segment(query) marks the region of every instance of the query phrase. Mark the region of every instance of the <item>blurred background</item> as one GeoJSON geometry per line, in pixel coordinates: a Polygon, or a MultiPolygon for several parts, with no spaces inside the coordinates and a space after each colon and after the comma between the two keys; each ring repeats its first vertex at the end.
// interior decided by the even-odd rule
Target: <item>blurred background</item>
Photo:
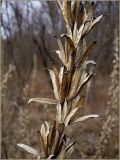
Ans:
{"type": "MultiPolygon", "coordinates": [[[[28,100],[33,97],[53,97],[52,86],[48,71],[51,66],[52,61],[59,65],[61,65],[57,56],[52,51],[58,48],[54,35],[60,36],[61,34],[66,32],[64,22],[58,7],[55,1],[28,1],[6,0],[1,3],[1,19],[2,61],[2,80],[1,84],[2,90],[2,116],[1,120],[2,130],[2,159],[33,158],[31,155],[15,147],[17,143],[23,143],[32,146],[33,148],[37,148],[37,131],[41,124],[44,120],[51,121],[55,118],[55,113],[56,111],[55,106],[51,106],[33,103],[28,105],[28,100]]],[[[75,149],[71,157],[72,159],[93,158],[104,158],[108,159],[117,158],[119,153],[118,148],[118,100],[118,66],[119,62],[118,53],[118,28],[119,6],[118,1],[95,1],[95,9],[94,16],[96,17],[102,14],[106,15],[94,28],[90,33],[86,40],[86,45],[95,40],[98,41],[97,45],[89,59],[96,61],[96,66],[90,66],[90,71],[96,73],[96,75],[89,83],[86,89],[86,103],[85,108],[81,111],[81,115],[95,113],[100,115],[100,118],[87,120],[82,123],[71,125],[66,132],[72,138],[77,142],[75,145],[75,149]]]]}

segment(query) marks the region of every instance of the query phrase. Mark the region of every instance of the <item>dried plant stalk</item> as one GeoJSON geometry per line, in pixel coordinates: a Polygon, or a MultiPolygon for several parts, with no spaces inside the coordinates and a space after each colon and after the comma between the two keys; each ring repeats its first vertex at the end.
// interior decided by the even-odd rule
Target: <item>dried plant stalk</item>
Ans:
{"type": "Polygon", "coordinates": [[[38,133],[39,141],[39,151],[35,150],[28,146],[22,144],[18,144],[18,146],[35,155],[38,159],[43,158],[41,159],[49,158],[47,159],[55,158],[53,159],[60,158],[64,159],[66,155],[70,154],[73,149],[74,143],[70,141],[69,137],[65,136],[64,130],[69,124],[87,120],[85,119],[97,117],[99,116],[95,114],[87,115],[81,117],[77,117],[80,110],[84,105],[84,97],[82,93],[83,88],[86,86],[88,81],[92,78],[93,74],[81,72],[83,68],[86,64],[87,60],[86,62],[87,57],[91,54],[91,50],[92,50],[96,43],[96,42],[91,43],[91,44],[85,51],[83,50],[84,44],[84,39],[94,26],[103,16],[102,15],[95,19],[93,18],[94,2],[88,2],[88,8],[85,8],[84,4],[80,1],[68,1],[66,0],[61,4],[58,0],[57,3],[63,16],[65,24],[67,30],[67,34],[63,34],[59,37],[56,37],[58,44],[59,49],[56,52],[61,60],[63,65],[58,69],[56,64],[53,65],[53,69],[49,71],[53,86],[54,94],[56,99],[40,98],[33,98],[29,100],[29,104],[33,101],[50,104],[57,104],[56,118],[51,125],[47,122],[43,123],[38,133]],[[63,45],[63,37],[65,41],[63,45]]]}
{"type": "MultiPolygon", "coordinates": [[[[94,158],[109,158],[107,154],[107,150],[109,145],[109,141],[110,143],[114,136],[115,137],[116,141],[116,143],[118,143],[117,141],[118,137],[117,139],[118,135],[116,136],[117,133],[114,132],[115,128],[120,128],[118,127],[119,119],[119,86],[118,87],[119,79],[119,64],[118,47],[118,38],[115,30],[114,50],[116,52],[114,53],[113,66],[113,70],[110,76],[111,80],[109,89],[108,90],[108,94],[110,97],[110,99],[107,104],[107,108],[105,116],[106,118],[103,125],[100,138],[99,137],[98,143],[96,149],[96,155],[95,153],[94,158]],[[114,133],[116,134],[113,134],[114,133]]],[[[116,148],[118,148],[118,144],[117,144],[116,148]]]]}

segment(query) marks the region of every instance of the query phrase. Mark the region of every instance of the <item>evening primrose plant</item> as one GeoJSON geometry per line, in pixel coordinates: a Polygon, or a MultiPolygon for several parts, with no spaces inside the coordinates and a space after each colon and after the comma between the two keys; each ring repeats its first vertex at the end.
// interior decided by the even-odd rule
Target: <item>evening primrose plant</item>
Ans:
{"type": "Polygon", "coordinates": [[[85,50],[84,45],[85,38],[89,33],[94,26],[102,19],[103,15],[101,15],[96,18],[93,17],[94,7],[94,2],[87,2],[87,5],[81,1],[70,1],[64,0],[62,3],[58,1],[56,2],[59,7],[64,20],[67,32],[66,34],[63,34],[59,37],[55,37],[58,43],[59,49],[55,51],[59,57],[63,65],[59,68],[56,64],[52,63],[52,69],[49,71],[53,87],[54,95],[55,99],[43,98],[34,98],[30,99],[28,103],[35,102],[56,105],[56,117],[51,124],[45,121],[41,126],[41,128],[38,132],[38,144],[39,142],[38,150],[36,150],[31,147],[24,144],[17,144],[17,145],[33,155],[38,159],[55,159],[62,158],[62,159],[71,154],[74,149],[75,142],[70,139],[64,132],[67,127],[71,124],[80,122],[90,118],[99,117],[95,114],[86,115],[79,117],[80,110],[84,107],[85,96],[81,93],[87,84],[87,82],[95,75],[90,73],[85,73],[83,68],[90,63],[95,64],[95,62],[91,60],[88,61],[87,58],[90,55],[91,51],[96,45],[96,41],[92,42],[85,50]]]}

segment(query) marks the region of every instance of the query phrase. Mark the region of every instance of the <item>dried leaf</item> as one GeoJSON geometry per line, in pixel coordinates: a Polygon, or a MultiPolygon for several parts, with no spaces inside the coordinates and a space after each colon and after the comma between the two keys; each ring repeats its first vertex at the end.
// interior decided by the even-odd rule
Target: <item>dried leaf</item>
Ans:
{"type": "Polygon", "coordinates": [[[69,27],[68,23],[66,23],[67,34],[72,38],[72,32],[70,26],[69,27]]]}
{"type": "Polygon", "coordinates": [[[67,1],[65,0],[63,3],[63,10],[64,10],[67,21],[70,27],[72,28],[72,19],[71,6],[71,1],[67,1]]]}
{"type": "Polygon", "coordinates": [[[84,9],[82,2],[80,1],[76,1],[76,20],[77,24],[77,28],[78,30],[80,26],[83,21],[83,7],[84,9]]]}
{"type": "Polygon", "coordinates": [[[73,30],[76,16],[76,1],[72,1],[71,4],[72,17],[72,25],[73,23],[72,28],[72,32],[73,30]]]}
{"type": "Polygon", "coordinates": [[[59,73],[58,68],[54,65],[52,64],[54,74],[56,75],[56,78],[59,82],[59,73]]]}
{"type": "Polygon", "coordinates": [[[73,42],[69,35],[65,34],[63,34],[62,33],[61,38],[65,37],[69,45],[72,50],[75,50],[75,47],[73,42]]]}
{"type": "Polygon", "coordinates": [[[54,154],[56,150],[58,143],[59,137],[59,133],[56,129],[56,134],[54,138],[53,145],[52,144],[51,154],[54,154]]]}
{"type": "Polygon", "coordinates": [[[94,74],[88,74],[90,75],[86,76],[85,80],[84,78],[82,82],[81,80],[81,84],[80,87],[77,89],[79,90],[83,88],[85,84],[89,81],[94,74]]]}
{"type": "Polygon", "coordinates": [[[82,34],[85,24],[86,23],[83,23],[77,33],[77,36],[75,42],[75,47],[77,47],[80,41],[82,34]]]}
{"type": "Polygon", "coordinates": [[[60,104],[57,105],[57,110],[56,119],[58,123],[61,123],[62,119],[61,115],[62,117],[62,109],[60,104]]]}
{"type": "Polygon", "coordinates": [[[74,121],[74,119],[79,115],[80,109],[84,106],[82,106],[84,101],[84,97],[81,97],[80,101],[79,99],[79,105],[77,104],[76,108],[77,108],[76,112],[74,114],[71,118],[70,122],[74,121]]]}
{"type": "MultiPolygon", "coordinates": [[[[63,137],[62,137],[57,147],[57,149],[55,153],[57,154],[55,155],[60,155],[63,147],[64,145],[63,137]]],[[[58,159],[59,159],[59,157],[55,157],[58,159]]]]}
{"type": "Polygon", "coordinates": [[[67,32],[70,37],[72,37],[72,34],[71,29],[68,22],[64,9],[64,8],[58,0],[57,3],[60,9],[61,13],[63,16],[65,23],[65,27],[66,25],[67,32]]]}
{"type": "Polygon", "coordinates": [[[50,148],[50,152],[54,141],[54,140],[56,133],[56,121],[54,120],[52,125],[52,129],[51,127],[49,135],[48,140],[50,148]]]}
{"type": "Polygon", "coordinates": [[[52,70],[50,70],[50,74],[53,86],[55,98],[59,101],[59,86],[60,88],[59,83],[57,80],[56,76],[52,70]]]}
{"type": "Polygon", "coordinates": [[[42,136],[45,148],[45,153],[46,151],[47,141],[47,137],[46,133],[45,126],[46,125],[42,124],[40,132],[41,132],[41,136],[42,136]]]}
{"type": "Polygon", "coordinates": [[[72,147],[74,147],[72,146],[76,143],[75,142],[71,142],[67,147],[66,149],[66,153],[67,151],[68,153],[71,148],[72,147]]]}
{"type": "Polygon", "coordinates": [[[77,22],[77,29],[79,29],[80,25],[86,20],[85,17],[86,19],[85,15],[86,17],[85,7],[83,5],[82,1],[71,1],[73,2],[72,5],[72,18],[73,22],[77,22]]]}
{"type": "Polygon", "coordinates": [[[72,146],[67,150],[66,154],[67,156],[68,154],[69,158],[74,150],[74,146],[72,146]]]}
{"type": "Polygon", "coordinates": [[[76,99],[73,105],[73,108],[79,107],[83,107],[85,98],[85,96],[81,96],[81,98],[80,96],[78,100],[76,96],[76,99]]]}
{"type": "Polygon", "coordinates": [[[78,96],[80,92],[86,84],[92,77],[94,74],[91,74],[87,76],[85,74],[86,78],[84,77],[85,78],[81,78],[81,80],[79,86],[77,90],[77,92],[74,96],[74,97],[71,98],[73,99],[78,96]]]}
{"type": "Polygon", "coordinates": [[[93,114],[89,115],[88,115],[81,117],[75,119],[74,122],[80,122],[85,120],[89,118],[94,118],[99,117],[99,115],[93,114]]]}
{"type": "Polygon", "coordinates": [[[69,71],[71,70],[72,62],[72,55],[69,55],[68,61],[66,67],[68,72],[69,71]]]}
{"type": "Polygon", "coordinates": [[[63,9],[62,5],[59,0],[56,1],[58,5],[61,10],[63,9]]]}
{"type": "Polygon", "coordinates": [[[67,41],[65,41],[65,52],[66,58],[66,62],[67,64],[70,53],[70,49],[69,45],[67,41]]]}
{"type": "Polygon", "coordinates": [[[52,99],[44,98],[31,98],[28,102],[28,104],[32,102],[36,102],[48,104],[57,104],[57,101],[52,99]]]}
{"type": "Polygon", "coordinates": [[[47,159],[52,159],[53,156],[54,158],[54,155],[52,154],[50,155],[49,156],[47,159]]]}
{"type": "Polygon", "coordinates": [[[69,113],[64,122],[65,126],[66,127],[69,123],[71,118],[74,114],[76,112],[77,108],[74,109],[69,113]]]}
{"type": "Polygon", "coordinates": [[[48,153],[48,144],[49,144],[48,140],[49,130],[50,130],[49,125],[47,121],[45,121],[45,124],[42,124],[41,129],[40,133],[41,131],[41,137],[43,140],[42,144],[43,142],[44,144],[44,148],[46,156],[48,153]]]}
{"type": "Polygon", "coordinates": [[[87,20],[88,16],[86,10],[86,8],[84,6],[84,12],[83,10],[84,13],[83,22],[84,24],[87,20]]]}
{"type": "Polygon", "coordinates": [[[100,15],[100,16],[96,18],[93,22],[90,23],[90,26],[88,30],[84,32],[83,30],[83,33],[82,37],[85,37],[92,29],[95,25],[96,24],[102,19],[104,15],[100,15]]]}
{"type": "Polygon", "coordinates": [[[50,128],[50,127],[47,121],[45,121],[46,129],[46,135],[48,136],[50,128]]]}
{"type": "Polygon", "coordinates": [[[103,15],[102,15],[98,17],[92,22],[90,22],[90,25],[87,31],[88,32],[83,33],[83,37],[87,35],[92,29],[95,25],[96,24],[103,18],[103,15]]]}
{"type": "Polygon", "coordinates": [[[40,150],[40,155],[42,155],[42,157],[45,157],[46,153],[46,149],[43,138],[40,131],[38,131],[38,138],[40,150]]]}
{"type": "Polygon", "coordinates": [[[17,144],[17,146],[32,154],[36,156],[38,155],[38,154],[37,150],[36,150],[31,147],[27,145],[23,144],[19,143],[21,144],[17,144]]]}
{"type": "Polygon", "coordinates": [[[91,21],[93,20],[93,16],[94,6],[94,2],[89,2],[88,15],[88,19],[86,20],[91,21]]]}
{"type": "Polygon", "coordinates": [[[64,72],[63,75],[62,82],[60,86],[60,103],[63,103],[66,96],[66,92],[67,84],[67,72],[64,72]]]}
{"type": "Polygon", "coordinates": [[[76,54],[76,50],[72,52],[71,57],[72,59],[70,71],[72,75],[73,74],[75,67],[75,62],[76,54]]]}
{"type": "Polygon", "coordinates": [[[56,154],[59,155],[55,158],[59,159],[63,157],[61,156],[64,156],[63,152],[63,148],[65,152],[66,150],[66,136],[67,135],[63,134],[62,135],[59,139],[59,141],[56,154]]]}
{"type": "Polygon", "coordinates": [[[96,62],[92,60],[86,60],[83,65],[83,67],[88,65],[89,64],[90,64],[96,65],[96,62]]]}
{"type": "Polygon", "coordinates": [[[80,71],[77,67],[74,73],[72,78],[71,85],[69,92],[68,99],[70,100],[76,93],[80,79],[80,71]]]}
{"type": "Polygon", "coordinates": [[[84,37],[87,33],[88,34],[89,31],[92,25],[93,17],[94,6],[94,2],[89,2],[88,13],[87,19],[88,23],[86,23],[86,26],[84,31],[83,32],[84,37]]]}
{"type": "Polygon", "coordinates": [[[83,63],[92,49],[93,49],[96,44],[96,41],[94,41],[87,49],[83,55],[81,55],[81,56],[77,63],[77,66],[80,67],[83,63]]]}
{"type": "Polygon", "coordinates": [[[65,156],[66,150],[66,148],[64,144],[63,144],[59,154],[57,158],[58,159],[63,160],[65,156]]]}
{"type": "Polygon", "coordinates": [[[86,44],[85,46],[85,40],[83,39],[82,38],[79,42],[79,43],[77,47],[76,55],[75,64],[79,61],[80,57],[85,51],[84,52],[85,48],[86,44]]]}
{"type": "Polygon", "coordinates": [[[68,108],[66,99],[65,99],[63,107],[63,112],[62,117],[63,123],[66,117],[68,112],[68,108]]]}
{"type": "Polygon", "coordinates": [[[76,2],[77,4],[77,8],[76,6],[77,10],[76,14],[77,28],[79,29],[82,24],[86,22],[84,21],[87,21],[87,15],[86,10],[82,2],[78,1],[76,2]],[[80,3],[80,4],[79,5],[79,3],[80,3]]]}
{"type": "Polygon", "coordinates": [[[57,125],[57,129],[59,132],[59,134],[62,134],[65,126],[63,122],[58,124],[57,125]]]}
{"type": "Polygon", "coordinates": [[[59,54],[61,54],[59,56],[65,66],[66,64],[66,60],[64,48],[62,43],[60,39],[57,37],[57,40],[60,52],[59,54]]]}
{"type": "Polygon", "coordinates": [[[90,29],[90,28],[92,25],[92,21],[90,21],[86,20],[84,23],[84,27],[81,38],[83,38],[89,33],[90,29]]]}
{"type": "Polygon", "coordinates": [[[77,28],[77,23],[75,21],[73,33],[73,38],[72,39],[74,43],[75,47],[76,45],[76,40],[78,31],[77,28]]]}
{"type": "Polygon", "coordinates": [[[43,123],[41,126],[41,130],[40,130],[42,137],[45,135],[45,127],[43,123]]]}
{"type": "Polygon", "coordinates": [[[92,27],[102,19],[104,15],[102,15],[98,16],[94,21],[93,20],[92,27]]]}
{"type": "Polygon", "coordinates": [[[58,50],[55,51],[64,65],[65,65],[65,56],[64,59],[61,55],[61,52],[58,50]]]}
{"type": "Polygon", "coordinates": [[[61,85],[63,77],[64,71],[64,67],[61,67],[60,70],[59,75],[59,79],[60,85],[61,85]]]}

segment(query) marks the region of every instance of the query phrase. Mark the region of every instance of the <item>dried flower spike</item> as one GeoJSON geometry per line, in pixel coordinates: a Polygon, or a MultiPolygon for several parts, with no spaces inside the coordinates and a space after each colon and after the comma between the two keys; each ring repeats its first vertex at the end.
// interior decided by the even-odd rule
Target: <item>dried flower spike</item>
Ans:
{"type": "Polygon", "coordinates": [[[30,99],[28,103],[33,102],[45,103],[50,104],[56,104],[56,118],[51,125],[47,122],[43,123],[40,130],[38,131],[39,147],[39,152],[29,147],[22,144],[18,144],[18,146],[23,148],[27,151],[34,154],[38,159],[43,158],[41,159],[64,158],[69,153],[74,150],[73,149],[74,142],[71,142],[69,138],[65,135],[64,130],[66,127],[72,123],[80,122],[85,120],[89,118],[94,118],[99,116],[96,114],[92,114],[79,117],[79,113],[82,107],[84,107],[84,101],[85,97],[81,94],[83,89],[87,84],[88,81],[92,78],[93,74],[87,73],[82,72],[84,66],[90,63],[95,64],[95,62],[91,60],[87,61],[87,58],[96,44],[95,40],[85,51],[83,49],[84,45],[83,40],[95,25],[97,23],[102,19],[103,15],[100,16],[95,19],[93,18],[94,4],[93,2],[88,2],[88,7],[87,9],[81,1],[70,1],[64,0],[63,2],[57,1],[59,7],[65,23],[67,34],[63,34],[59,37],[55,37],[58,43],[58,49],[56,53],[62,62],[62,66],[58,69],[58,66],[54,64],[52,70],[49,70],[54,92],[55,99],[43,98],[34,98],[30,99]],[[62,43],[64,38],[64,44],[62,43]]]}

